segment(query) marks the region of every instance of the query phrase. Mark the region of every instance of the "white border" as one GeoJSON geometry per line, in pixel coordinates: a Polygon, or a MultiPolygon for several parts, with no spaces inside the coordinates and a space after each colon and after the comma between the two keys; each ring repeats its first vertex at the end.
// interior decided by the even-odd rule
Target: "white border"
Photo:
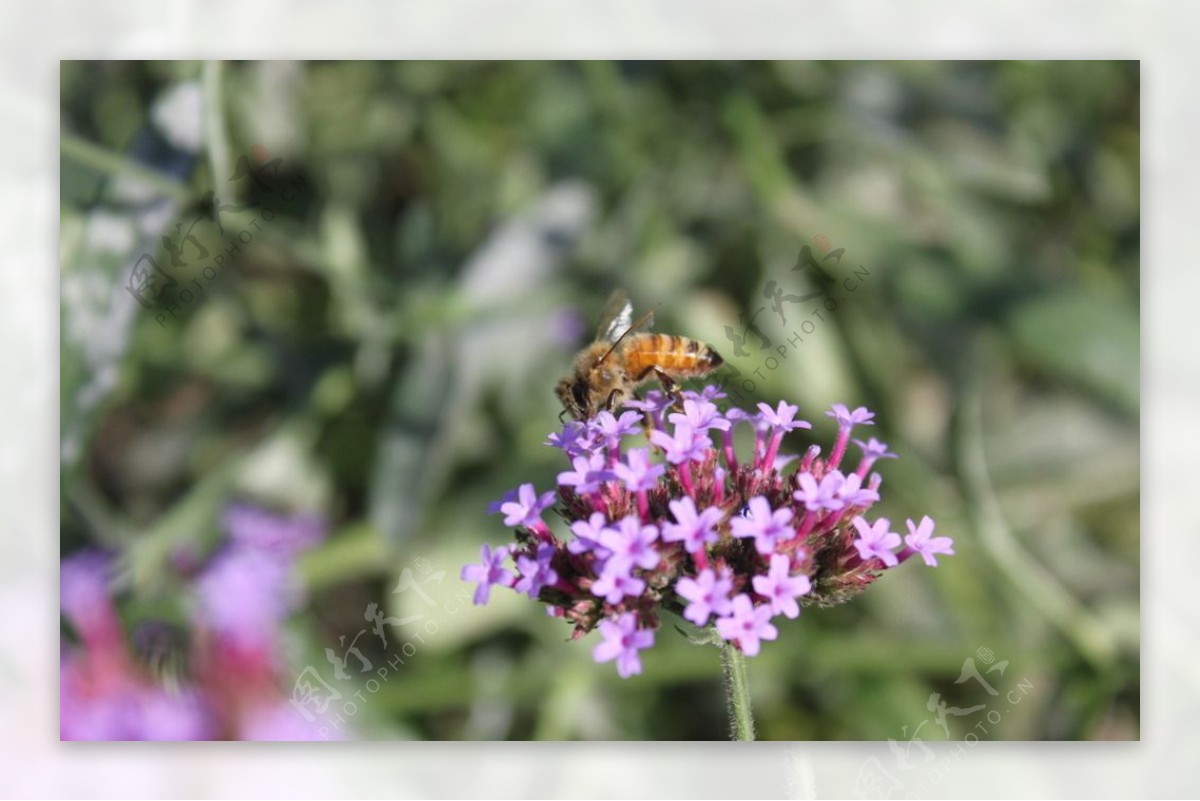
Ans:
{"type": "Polygon", "coordinates": [[[299,746],[283,744],[61,744],[57,742],[57,107],[59,58],[177,58],[210,56],[256,58],[571,57],[744,58],[1138,58],[1143,64],[1144,367],[1143,743],[985,744],[959,757],[929,793],[949,797],[997,796],[1154,797],[1200,794],[1194,756],[1200,752],[1200,598],[1194,573],[1200,563],[1200,529],[1193,511],[1200,383],[1193,310],[1200,283],[1196,241],[1200,105],[1196,89],[1198,6],[1182,2],[846,2],[604,2],[484,0],[433,3],[197,2],[136,2],[9,4],[0,9],[0,165],[0,290],[0,506],[7,529],[0,541],[0,755],[3,792],[22,796],[387,797],[427,796],[578,797],[855,796],[854,775],[867,755],[886,757],[886,746],[863,744],[488,744],[410,743],[299,746]]]}

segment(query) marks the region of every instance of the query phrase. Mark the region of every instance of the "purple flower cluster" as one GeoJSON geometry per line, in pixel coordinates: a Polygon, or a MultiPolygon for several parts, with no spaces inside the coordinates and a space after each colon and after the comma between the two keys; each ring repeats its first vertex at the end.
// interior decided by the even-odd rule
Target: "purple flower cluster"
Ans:
{"type": "Polygon", "coordinates": [[[144,624],[133,631],[131,649],[117,608],[112,556],[88,549],[66,557],[61,566],[61,610],[79,640],[74,644],[64,644],[61,669],[60,734],[63,740],[97,740],[318,739],[318,731],[288,702],[282,624],[295,607],[299,589],[294,570],[295,556],[324,538],[324,524],[314,516],[286,516],[241,503],[227,509],[222,521],[229,536],[227,544],[205,563],[190,551],[172,562],[185,562],[186,594],[191,597],[190,631],[180,635],[188,642],[164,646],[180,657],[178,673],[167,683],[136,653],[140,640],[155,641],[142,635],[172,631],[167,624],[144,624]]]}
{"type": "Polygon", "coordinates": [[[661,610],[674,612],[699,627],[714,627],[716,634],[748,655],[757,655],[762,641],[777,638],[774,616],[798,617],[801,605],[831,605],[848,601],[889,569],[917,554],[932,567],[938,554],[953,554],[951,538],[933,536],[934,520],[908,521],[906,537],[892,531],[888,518],[866,519],[879,497],[881,477],[871,469],[879,459],[895,457],[882,442],[853,440],[863,454],[852,471],[841,466],[854,428],[873,424],[874,414],[863,407],[852,410],[838,403],[827,413],[839,427],[827,459],[815,445],[801,457],[780,454],[785,434],[813,426],[796,418],[798,407],[781,402],[775,408],[759,403],[756,413],[736,408],[722,412],[714,402],[725,395],[709,386],[701,392],[684,392],[682,408],[669,414],[670,399],[656,391],[628,405],[640,412],[603,412],[587,422],[569,421],[545,443],[564,452],[571,467],[558,475],[558,490],[539,494],[531,484],[523,485],[492,506],[516,532],[516,542],[497,548],[483,546],[482,563],[464,566],[461,578],[476,583],[475,604],[485,604],[494,585],[512,588],[546,604],[550,613],[573,624],[575,639],[598,627],[603,640],[592,650],[596,662],[614,661],[622,678],[642,672],[639,652],[653,646],[661,610]],[[734,447],[736,425],[750,425],[755,435],[753,453],[741,460],[734,447]],[[542,517],[550,509],[567,521],[571,537],[556,537],[542,517]],[[647,444],[631,443],[644,433],[647,444]]]}

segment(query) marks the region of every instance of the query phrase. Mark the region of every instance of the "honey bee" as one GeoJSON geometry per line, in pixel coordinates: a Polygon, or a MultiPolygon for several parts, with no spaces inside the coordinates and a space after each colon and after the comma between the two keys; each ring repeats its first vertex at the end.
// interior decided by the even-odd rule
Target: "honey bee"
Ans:
{"type": "Polygon", "coordinates": [[[556,392],[564,408],[559,418],[568,413],[579,420],[585,420],[600,412],[617,408],[632,396],[636,387],[656,377],[667,393],[679,400],[677,380],[705,375],[721,366],[725,361],[711,346],[691,338],[643,331],[653,324],[653,308],[633,323],[632,305],[624,291],[616,290],[610,298],[601,317],[595,341],[578,354],[573,372],[558,382],[556,392]]]}

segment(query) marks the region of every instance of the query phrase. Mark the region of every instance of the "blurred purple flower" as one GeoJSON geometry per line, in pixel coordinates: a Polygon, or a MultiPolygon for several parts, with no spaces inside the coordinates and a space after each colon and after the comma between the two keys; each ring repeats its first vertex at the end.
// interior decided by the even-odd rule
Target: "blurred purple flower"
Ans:
{"type": "Polygon", "coordinates": [[[145,689],[140,698],[141,739],[156,741],[190,741],[211,739],[217,735],[213,712],[202,696],[194,690],[182,690],[172,691],[162,688],[145,689]]]}
{"type": "Polygon", "coordinates": [[[833,418],[838,424],[840,428],[847,428],[859,425],[873,425],[874,414],[865,407],[858,407],[851,412],[845,404],[833,404],[830,411],[826,411],[826,416],[833,418]]]}
{"type": "Polygon", "coordinates": [[[336,728],[320,727],[314,722],[308,720],[294,707],[288,701],[274,701],[254,705],[243,712],[238,734],[241,740],[266,742],[336,740],[342,739],[340,731],[336,728]]]}
{"type": "Polygon", "coordinates": [[[851,440],[862,449],[864,458],[868,458],[874,460],[881,458],[897,458],[896,454],[890,452],[887,445],[872,437],[867,442],[857,439],[851,440]]]}
{"type": "Polygon", "coordinates": [[[553,311],[549,317],[548,326],[552,340],[564,348],[572,348],[576,346],[587,329],[587,321],[581,311],[573,306],[561,306],[553,311]]]}
{"type": "Polygon", "coordinates": [[[77,552],[63,561],[60,567],[60,605],[62,614],[70,621],[81,638],[92,648],[121,642],[121,628],[110,596],[111,557],[98,550],[87,549],[77,552]]]}
{"type": "Polygon", "coordinates": [[[148,740],[152,741],[209,739],[217,735],[213,714],[198,691],[186,688],[173,691],[151,686],[144,679],[131,672],[103,675],[92,661],[84,657],[82,652],[74,652],[63,660],[60,671],[60,739],[65,740],[108,741],[148,740]]]}
{"type": "Polygon", "coordinates": [[[255,550],[230,548],[216,556],[195,584],[198,600],[195,620],[236,650],[261,654],[273,653],[276,645],[279,625],[299,601],[299,587],[287,562],[274,555],[255,550]]]}
{"type": "Polygon", "coordinates": [[[235,547],[246,548],[290,558],[314,546],[323,540],[326,533],[325,524],[320,516],[308,513],[299,513],[291,516],[279,514],[248,503],[236,503],[227,507],[222,517],[222,523],[235,547]]]}

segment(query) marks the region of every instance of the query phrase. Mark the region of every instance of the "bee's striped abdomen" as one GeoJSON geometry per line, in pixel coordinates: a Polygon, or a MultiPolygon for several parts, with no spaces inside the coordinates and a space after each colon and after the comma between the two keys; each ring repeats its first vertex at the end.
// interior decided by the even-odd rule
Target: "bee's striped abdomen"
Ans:
{"type": "Polygon", "coordinates": [[[685,337],[658,333],[649,333],[636,336],[628,345],[625,354],[625,362],[628,372],[637,379],[643,379],[653,367],[658,367],[674,377],[689,377],[705,375],[723,364],[723,359],[717,352],[705,343],[685,337]]]}

